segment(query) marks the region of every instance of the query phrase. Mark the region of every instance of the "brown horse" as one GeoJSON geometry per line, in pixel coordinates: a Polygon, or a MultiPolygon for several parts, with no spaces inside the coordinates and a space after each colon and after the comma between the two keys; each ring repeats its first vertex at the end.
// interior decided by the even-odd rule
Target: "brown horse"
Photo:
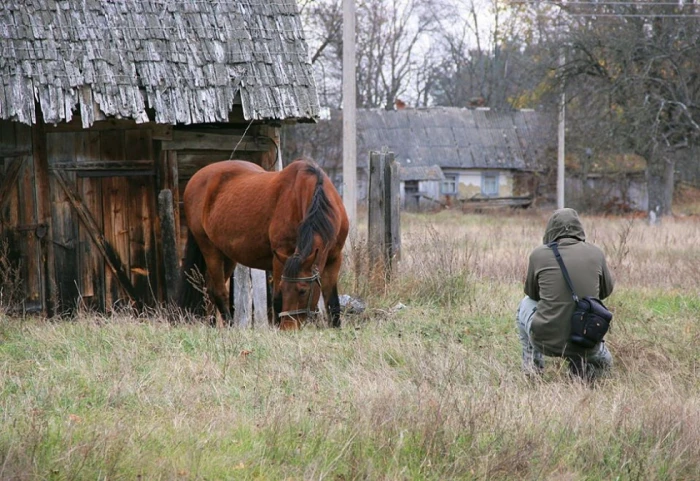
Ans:
{"type": "Polygon", "coordinates": [[[342,260],[342,251],[348,232],[349,224],[341,197],[326,174],[313,161],[297,160],[279,172],[270,172],[251,162],[233,160],[210,164],[196,172],[188,183],[184,192],[184,207],[189,230],[179,297],[180,305],[187,309],[202,307],[203,294],[185,276],[196,266],[206,279],[207,291],[226,322],[231,323],[232,319],[225,282],[229,279],[236,264],[269,271],[273,274],[273,303],[275,318],[281,329],[296,329],[314,313],[322,293],[333,327],[340,327],[340,310],[337,282],[342,260]]]}

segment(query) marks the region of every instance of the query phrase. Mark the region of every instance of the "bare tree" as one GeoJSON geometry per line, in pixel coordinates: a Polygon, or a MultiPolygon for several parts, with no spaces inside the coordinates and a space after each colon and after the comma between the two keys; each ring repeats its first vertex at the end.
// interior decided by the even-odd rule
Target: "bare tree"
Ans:
{"type": "Polygon", "coordinates": [[[304,24],[305,33],[310,50],[310,58],[315,68],[317,84],[322,105],[334,108],[339,108],[341,103],[342,49],[342,2],[327,0],[301,0],[299,4],[304,24]]]}
{"type": "Polygon", "coordinates": [[[588,111],[605,129],[596,128],[594,132],[607,138],[609,145],[616,144],[618,148],[630,150],[645,158],[647,163],[647,184],[650,208],[660,216],[671,213],[674,182],[674,168],[679,152],[698,144],[700,137],[700,30],[697,18],[700,13],[698,5],[643,2],[608,0],[603,4],[595,6],[595,10],[578,5],[570,13],[580,20],[574,24],[568,39],[569,59],[560,73],[570,80],[586,80],[569,86],[573,89],[585,86],[585,94],[604,100],[588,111]]]}
{"type": "MultiPolygon", "coordinates": [[[[429,36],[437,24],[438,3],[425,0],[363,0],[358,7],[358,23],[361,27],[358,32],[358,105],[365,107],[383,107],[389,109],[393,108],[395,100],[408,93],[413,81],[420,76],[420,69],[424,67],[420,59],[430,58],[426,54],[430,44],[429,36]]],[[[416,92],[409,94],[415,98],[416,92]]]]}
{"type": "MultiPolygon", "coordinates": [[[[441,3],[429,0],[358,0],[356,9],[357,23],[357,103],[359,107],[369,108],[376,107],[393,108],[395,100],[402,95],[414,102],[425,89],[423,81],[428,79],[423,72],[433,69],[426,65],[431,47],[431,34],[436,26],[441,3]]],[[[315,67],[322,101],[326,106],[339,108],[341,104],[342,44],[342,13],[339,1],[323,0],[307,0],[301,5],[307,35],[311,50],[310,56],[315,67]]]]}
{"type": "Polygon", "coordinates": [[[551,91],[553,84],[544,82],[550,63],[547,41],[555,26],[555,19],[548,15],[552,9],[551,5],[535,8],[524,3],[512,3],[502,0],[452,0],[452,14],[442,17],[439,39],[442,55],[433,75],[432,95],[437,104],[455,106],[487,106],[500,109],[518,107],[532,107],[534,103],[541,103],[543,96],[551,91]]]}

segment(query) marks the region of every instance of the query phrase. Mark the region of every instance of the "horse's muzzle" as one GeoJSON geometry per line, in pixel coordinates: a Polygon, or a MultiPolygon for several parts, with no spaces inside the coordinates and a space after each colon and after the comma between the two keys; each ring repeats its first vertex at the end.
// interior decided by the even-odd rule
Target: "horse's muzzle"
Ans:
{"type": "Polygon", "coordinates": [[[293,317],[289,317],[280,321],[279,329],[283,331],[300,330],[302,326],[300,321],[293,317]]]}

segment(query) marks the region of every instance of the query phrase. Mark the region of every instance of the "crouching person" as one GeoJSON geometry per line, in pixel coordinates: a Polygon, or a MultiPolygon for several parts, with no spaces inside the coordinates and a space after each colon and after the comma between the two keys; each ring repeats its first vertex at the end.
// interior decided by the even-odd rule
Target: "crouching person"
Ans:
{"type": "Polygon", "coordinates": [[[526,295],[519,305],[517,316],[517,326],[523,350],[522,369],[529,377],[541,374],[544,368],[544,356],[564,357],[568,361],[570,374],[592,380],[612,368],[612,356],[602,341],[588,350],[570,342],[571,319],[575,306],[568,286],[552,249],[547,245],[555,241],[578,297],[590,296],[604,299],[612,293],[614,282],[607,266],[604,254],[598,247],[586,242],[584,230],[576,211],[569,208],[556,210],[548,221],[543,240],[544,244],[534,249],[530,255],[524,290],[526,295]]]}

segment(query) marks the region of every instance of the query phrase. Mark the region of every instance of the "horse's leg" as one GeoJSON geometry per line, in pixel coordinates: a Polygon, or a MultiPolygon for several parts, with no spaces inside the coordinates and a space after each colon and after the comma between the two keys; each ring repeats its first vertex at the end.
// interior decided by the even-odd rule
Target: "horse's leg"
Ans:
{"type": "MultiPolygon", "coordinates": [[[[235,268],[236,264],[227,257],[224,257],[223,268],[224,284],[226,281],[233,282],[232,277],[233,272],[235,268]]],[[[225,299],[226,297],[226,304],[227,308],[233,304],[233,295],[229,296],[229,292],[226,292],[225,299]]],[[[224,321],[228,323],[229,327],[233,325],[233,317],[230,312],[228,320],[225,317],[224,321]]],[[[234,313],[235,311],[235,305],[233,305],[234,313]]],[[[222,312],[222,315],[226,316],[222,312]]]]}
{"type": "Polygon", "coordinates": [[[342,257],[328,260],[324,269],[322,276],[323,295],[329,315],[331,326],[337,328],[341,327],[340,310],[340,305],[337,287],[338,276],[342,262],[342,257]]]}
{"type": "Polygon", "coordinates": [[[228,305],[229,295],[226,285],[226,281],[225,270],[227,266],[226,262],[231,262],[221,252],[212,245],[207,245],[201,248],[204,255],[207,266],[207,288],[218,310],[221,314],[225,323],[231,324],[233,319],[228,305]]]}
{"type": "Polygon", "coordinates": [[[277,291],[273,298],[273,321],[275,326],[279,326],[280,320],[279,314],[282,310],[282,306],[283,302],[282,297],[282,293],[277,291]]]}

